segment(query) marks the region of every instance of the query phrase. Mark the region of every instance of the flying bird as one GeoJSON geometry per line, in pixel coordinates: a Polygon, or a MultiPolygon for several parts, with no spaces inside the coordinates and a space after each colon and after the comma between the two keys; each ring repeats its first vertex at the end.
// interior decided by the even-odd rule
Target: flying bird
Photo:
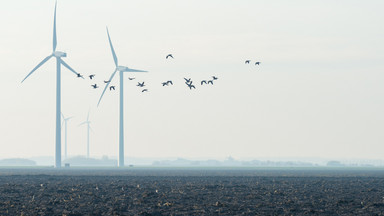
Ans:
{"type": "Polygon", "coordinates": [[[213,80],[217,80],[218,78],[214,76],[212,76],[213,80]]]}
{"type": "Polygon", "coordinates": [[[95,74],[93,74],[88,76],[90,77],[88,78],[93,79],[95,75],[95,74]]]}
{"type": "Polygon", "coordinates": [[[147,92],[149,90],[147,89],[143,89],[142,92],[147,92]]]}
{"type": "Polygon", "coordinates": [[[202,80],[201,83],[201,85],[206,84],[207,84],[206,80],[202,80]]]}
{"type": "Polygon", "coordinates": [[[168,82],[167,80],[167,84],[169,84],[173,85],[173,83],[170,79],[168,82]]]}
{"type": "Polygon", "coordinates": [[[111,80],[105,81],[104,79],[104,83],[109,83],[110,81],[111,80]]]}
{"type": "Polygon", "coordinates": [[[112,89],[115,90],[115,86],[110,86],[109,89],[112,90],[112,89]]]}
{"type": "Polygon", "coordinates": [[[213,86],[213,80],[210,80],[206,83],[208,84],[212,84],[213,86]]]}
{"type": "Polygon", "coordinates": [[[174,58],[172,54],[168,54],[166,57],[167,60],[169,57],[174,58]]]}
{"type": "Polygon", "coordinates": [[[260,62],[256,62],[255,65],[260,65],[260,62]]]}
{"type": "Polygon", "coordinates": [[[79,78],[83,78],[84,80],[84,77],[79,73],[77,73],[77,77],[79,78]]]}
{"type": "Polygon", "coordinates": [[[128,77],[129,80],[134,80],[135,78],[128,77]]]}
{"type": "Polygon", "coordinates": [[[245,64],[249,64],[250,62],[250,60],[246,60],[245,63],[245,64]]]}
{"type": "Polygon", "coordinates": [[[94,89],[98,88],[97,84],[93,84],[95,85],[91,85],[94,89]]]}
{"type": "Polygon", "coordinates": [[[168,82],[164,82],[163,81],[162,86],[168,86],[168,82]]]}
{"type": "Polygon", "coordinates": [[[142,87],[144,87],[145,86],[143,81],[142,83],[138,82],[137,86],[142,87]]]}
{"type": "Polygon", "coordinates": [[[191,82],[191,78],[187,79],[188,78],[184,78],[186,82],[186,83],[190,83],[191,82]]]}

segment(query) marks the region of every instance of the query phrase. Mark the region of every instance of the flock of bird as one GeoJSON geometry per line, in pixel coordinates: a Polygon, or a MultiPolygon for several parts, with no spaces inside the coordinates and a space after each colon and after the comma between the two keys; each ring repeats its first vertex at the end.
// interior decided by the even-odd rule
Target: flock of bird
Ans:
{"type": "MultiPolygon", "coordinates": [[[[218,80],[218,77],[214,76],[212,76],[212,79],[208,80],[201,80],[200,85],[209,85],[209,84],[213,85],[213,81],[218,80]]],[[[195,85],[193,85],[193,80],[192,82],[191,78],[184,78],[186,86],[189,87],[190,90],[195,89],[196,89],[195,85]]],[[[173,85],[172,79],[167,81],[161,83],[162,87],[166,86],[173,85]]],[[[137,86],[140,88],[141,88],[145,87],[145,83],[144,81],[142,82],[138,82],[137,86]]],[[[93,80],[96,75],[94,74],[92,74],[88,76],[90,80],[93,80]]],[[[91,85],[93,89],[96,89],[100,87],[96,84],[96,83],[91,85]]],[[[173,55],[172,54],[168,54],[166,57],[166,59],[170,58],[174,59],[173,55]]],[[[77,75],[78,78],[85,78],[79,72],[77,75]]],[[[110,86],[109,89],[110,91],[115,90],[115,86],[110,86]]],[[[148,92],[148,90],[149,89],[145,88],[140,91],[142,92],[148,92]]],[[[251,60],[245,60],[245,64],[250,64],[251,60]]],[[[111,81],[109,80],[104,80],[104,83],[107,84],[111,81]]],[[[260,62],[256,60],[255,65],[260,65],[260,62]]],[[[133,80],[136,78],[132,77],[128,77],[129,80],[133,80]]]]}
{"type": "MultiPolygon", "coordinates": [[[[213,85],[214,83],[214,81],[218,80],[218,77],[214,76],[212,76],[212,79],[208,80],[202,80],[200,81],[200,85],[209,85],[209,84],[213,85]]],[[[191,78],[184,78],[186,86],[191,90],[196,88],[191,78]]],[[[138,88],[143,88],[141,91],[142,92],[148,92],[148,89],[142,87],[145,87],[145,83],[143,80],[142,82],[138,82],[136,86],[140,87],[138,88]]],[[[163,87],[171,85],[173,85],[173,84],[172,80],[168,80],[161,83],[161,84],[163,87]]],[[[100,87],[96,83],[91,85],[92,89],[96,89],[100,87]]],[[[90,80],[94,80],[96,74],[92,74],[88,76],[90,80]]],[[[168,54],[166,57],[166,59],[170,58],[174,59],[173,55],[172,54],[168,54]]],[[[115,88],[116,86],[111,85],[109,88],[110,91],[115,90],[115,88]]],[[[79,73],[77,73],[77,77],[79,78],[83,78],[84,80],[84,76],[79,73]]],[[[104,80],[105,85],[106,84],[110,83],[110,80],[104,80]]],[[[133,80],[136,78],[132,77],[128,77],[129,80],[133,80]]],[[[250,60],[246,60],[246,64],[249,64],[250,60]]],[[[256,62],[257,65],[261,64],[259,63],[261,62],[256,62]]]]}

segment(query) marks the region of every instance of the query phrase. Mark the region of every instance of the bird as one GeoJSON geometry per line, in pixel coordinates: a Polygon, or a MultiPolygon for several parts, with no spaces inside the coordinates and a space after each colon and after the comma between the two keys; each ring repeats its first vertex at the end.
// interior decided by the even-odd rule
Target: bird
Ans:
{"type": "Polygon", "coordinates": [[[191,82],[191,78],[187,79],[188,78],[184,78],[186,82],[187,83],[191,82]]]}
{"type": "Polygon", "coordinates": [[[104,79],[104,83],[109,83],[110,81],[111,80],[105,81],[104,79]]]}
{"type": "Polygon", "coordinates": [[[98,88],[97,84],[93,84],[95,85],[91,85],[94,89],[98,88]]]}
{"type": "Polygon", "coordinates": [[[214,76],[212,76],[213,80],[217,80],[218,78],[214,76]]]}
{"type": "Polygon", "coordinates": [[[246,60],[245,63],[245,64],[249,64],[250,62],[250,60],[246,60]]]}
{"type": "Polygon", "coordinates": [[[168,86],[168,82],[162,82],[162,86],[168,86]]]}
{"type": "Polygon", "coordinates": [[[88,76],[90,77],[88,78],[93,79],[95,75],[95,74],[93,74],[88,76]]]}
{"type": "Polygon", "coordinates": [[[137,86],[142,87],[144,87],[145,86],[143,81],[142,83],[138,82],[137,86]]]}
{"type": "Polygon", "coordinates": [[[173,85],[173,83],[170,79],[168,82],[167,80],[167,84],[169,84],[173,85]]]}
{"type": "Polygon", "coordinates": [[[84,80],[84,77],[79,73],[77,73],[77,77],[79,78],[83,78],[84,80]]]}
{"type": "Polygon", "coordinates": [[[174,58],[172,54],[168,54],[166,57],[167,60],[169,57],[174,58]]]}
{"type": "Polygon", "coordinates": [[[112,89],[115,90],[115,86],[110,86],[109,89],[112,90],[112,89]]]}
{"type": "Polygon", "coordinates": [[[255,65],[260,65],[260,62],[256,62],[255,65]]]}
{"type": "Polygon", "coordinates": [[[204,82],[206,84],[207,84],[206,80],[202,80],[201,83],[202,86],[204,82]]]}
{"type": "Polygon", "coordinates": [[[213,86],[213,80],[210,80],[206,83],[208,84],[212,84],[213,86]]]}
{"type": "Polygon", "coordinates": [[[129,80],[134,80],[135,78],[128,77],[129,80]]]}
{"type": "Polygon", "coordinates": [[[142,92],[147,92],[149,90],[147,89],[143,89],[142,92]]]}
{"type": "Polygon", "coordinates": [[[192,83],[192,82],[186,85],[190,88],[190,91],[193,87],[195,90],[195,87],[192,83]]]}

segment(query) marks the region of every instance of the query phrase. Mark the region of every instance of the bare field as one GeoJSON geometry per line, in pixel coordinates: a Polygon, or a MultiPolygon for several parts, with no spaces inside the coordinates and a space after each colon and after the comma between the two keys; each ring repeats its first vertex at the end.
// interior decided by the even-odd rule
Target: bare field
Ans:
{"type": "Polygon", "coordinates": [[[46,168],[24,169],[18,169],[2,168],[0,172],[0,215],[384,215],[384,170],[378,169],[240,169],[229,168],[215,169],[196,168],[192,169],[169,168],[165,169],[138,168],[128,169],[50,169],[46,168]]]}

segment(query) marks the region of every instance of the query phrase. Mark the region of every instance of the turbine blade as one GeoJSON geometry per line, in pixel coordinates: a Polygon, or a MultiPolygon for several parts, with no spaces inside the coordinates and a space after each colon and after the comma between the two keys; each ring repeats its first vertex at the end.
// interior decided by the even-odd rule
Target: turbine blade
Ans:
{"type": "Polygon", "coordinates": [[[66,120],[68,120],[74,118],[74,116],[73,116],[66,118],[66,120]]]}
{"type": "Polygon", "coordinates": [[[89,121],[89,115],[90,111],[89,109],[87,117],[87,121],[89,121]]]}
{"type": "Polygon", "coordinates": [[[77,126],[80,126],[88,123],[88,121],[86,121],[81,123],[77,126]]]}
{"type": "Polygon", "coordinates": [[[149,71],[140,70],[132,69],[128,69],[123,72],[147,72],[149,71]]]}
{"type": "Polygon", "coordinates": [[[62,112],[61,113],[61,114],[64,120],[65,120],[65,118],[62,112]]]}
{"type": "Polygon", "coordinates": [[[55,52],[57,44],[57,40],[56,29],[56,12],[57,0],[55,4],[54,20],[53,35],[53,52],[55,52]]]}
{"type": "Polygon", "coordinates": [[[118,60],[113,47],[110,37],[109,32],[107,27],[107,32],[108,38],[112,53],[116,67],[118,66],[118,60]]]}
{"type": "MultiPolygon", "coordinates": [[[[67,64],[64,60],[60,58],[61,63],[68,69],[77,75],[78,73],[67,64]]],[[[85,78],[83,77],[82,77],[83,79],[85,78]]]]}
{"type": "Polygon", "coordinates": [[[22,82],[26,79],[36,70],[42,65],[50,59],[53,55],[49,55],[51,56],[48,56],[43,60],[29,73],[22,81],[22,82]]]}
{"type": "MultiPolygon", "coordinates": [[[[98,102],[97,106],[99,106],[101,100],[104,94],[110,83],[109,81],[108,83],[106,83],[106,85],[98,102]]],[[[117,69],[115,69],[115,70],[112,74],[109,80],[110,81],[112,81],[113,78],[117,71],[117,69]]]]}

